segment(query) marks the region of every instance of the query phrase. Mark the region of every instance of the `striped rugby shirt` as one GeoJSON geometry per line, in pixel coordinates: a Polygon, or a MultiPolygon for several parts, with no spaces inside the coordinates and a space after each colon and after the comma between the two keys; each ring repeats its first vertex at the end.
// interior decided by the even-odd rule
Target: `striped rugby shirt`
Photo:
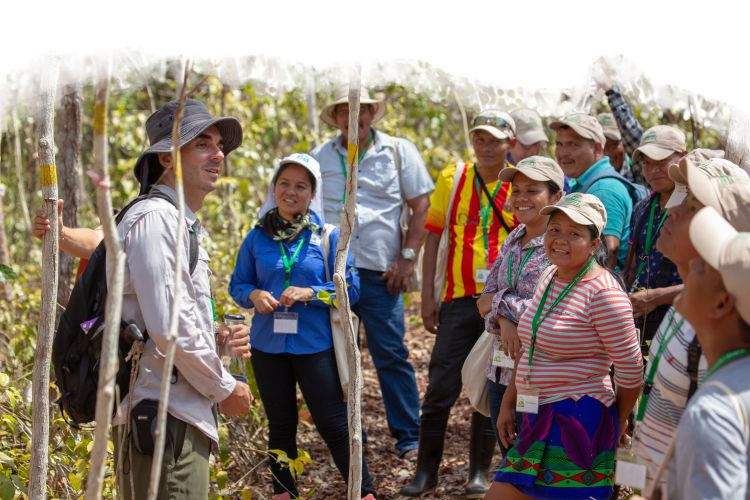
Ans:
{"type": "MultiPolygon", "coordinates": [[[[653,480],[678,426],[681,417],[687,405],[690,381],[687,371],[687,359],[688,347],[695,337],[695,330],[687,321],[683,321],[679,330],[675,331],[665,348],[659,363],[644,415],[643,421],[639,423],[636,442],[634,446],[638,462],[646,466],[648,481],[653,480]]],[[[662,342],[671,329],[684,318],[671,307],[658,329],[651,344],[649,352],[649,360],[653,360],[662,342]],[[669,320],[674,312],[674,319],[671,325],[669,320]]],[[[701,356],[698,366],[698,381],[701,385],[708,367],[705,356],[701,356]]],[[[666,474],[661,481],[666,481],[666,474]]]]}
{"type": "MultiPolygon", "coordinates": [[[[449,230],[446,278],[443,292],[442,301],[448,301],[466,296],[476,295],[483,291],[484,283],[476,282],[476,273],[478,269],[485,269],[489,272],[498,256],[500,248],[508,234],[492,209],[489,210],[488,225],[488,263],[485,258],[484,240],[480,210],[480,197],[476,187],[474,165],[468,162],[456,188],[448,231],[449,230]]],[[[444,168],[438,176],[435,189],[431,195],[430,206],[425,226],[428,231],[440,235],[443,231],[454,176],[457,166],[453,164],[444,168]]],[[[517,221],[506,205],[510,192],[510,183],[501,183],[495,198],[495,206],[501,210],[505,223],[511,231],[518,225],[517,221]]],[[[488,191],[492,194],[500,181],[485,184],[488,191]]],[[[481,205],[487,207],[487,196],[482,192],[481,205]]]]}
{"type": "MultiPolygon", "coordinates": [[[[581,280],[546,318],[537,332],[530,385],[539,391],[539,404],[547,404],[570,398],[577,400],[587,395],[600,401],[609,408],[615,401],[615,394],[609,374],[610,366],[615,363],[615,383],[622,388],[636,388],[642,384],[642,358],[632,314],[632,307],[627,295],[608,271],[601,269],[598,275],[581,280]]],[[[523,346],[523,354],[518,366],[516,380],[519,386],[529,373],[528,359],[532,330],[532,321],[546,287],[555,273],[547,271],[538,284],[531,303],[521,317],[517,331],[523,346]]],[[[570,281],[556,278],[547,298],[542,314],[546,314],[556,299],[570,281]]]]}

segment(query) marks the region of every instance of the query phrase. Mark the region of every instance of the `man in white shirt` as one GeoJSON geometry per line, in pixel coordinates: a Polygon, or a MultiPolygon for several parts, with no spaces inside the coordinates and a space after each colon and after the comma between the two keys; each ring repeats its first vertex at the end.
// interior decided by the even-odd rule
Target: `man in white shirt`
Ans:
{"type": "MultiPolygon", "coordinates": [[[[139,363],[138,377],[133,388],[122,403],[113,425],[120,427],[128,421],[127,408],[132,405],[130,434],[126,445],[119,450],[119,493],[125,498],[145,498],[149,482],[153,444],[153,425],[148,425],[150,419],[155,420],[155,410],[159,397],[171,312],[177,287],[181,287],[176,348],[168,408],[165,451],[162,463],[158,498],[207,498],[209,481],[209,454],[218,437],[214,405],[218,404],[221,412],[229,416],[241,415],[249,410],[251,395],[246,383],[235,380],[222,365],[216,347],[207,252],[199,245],[194,270],[190,269],[190,232],[197,232],[199,241],[206,235],[194,213],[200,209],[207,194],[216,189],[224,157],[242,142],[242,129],[236,118],[212,118],[203,103],[188,98],[181,125],[180,148],[186,209],[185,219],[180,222],[176,206],[163,198],[153,197],[136,203],[127,211],[118,225],[118,233],[127,256],[122,313],[123,321],[136,324],[149,337],[139,363]],[[177,237],[183,240],[181,275],[175,276],[177,237]]],[[[135,174],[141,184],[141,194],[156,190],[176,201],[176,178],[171,156],[172,127],[178,102],[172,101],[150,116],[146,125],[151,147],[144,151],[135,165],[135,174]]]]}
{"type": "MultiPolygon", "coordinates": [[[[359,157],[356,221],[352,234],[350,251],[360,278],[360,297],[355,309],[364,324],[368,348],[377,371],[390,432],[396,440],[396,450],[401,458],[415,458],[418,444],[419,428],[419,397],[414,370],[408,359],[409,352],[404,342],[404,306],[401,292],[405,291],[419,251],[425,237],[424,223],[429,206],[429,194],[435,186],[415,145],[406,139],[392,137],[372,127],[385,113],[385,102],[371,98],[366,89],[362,89],[359,118],[359,157]],[[399,222],[405,202],[412,212],[407,231],[403,236],[399,222]]],[[[322,110],[321,119],[341,133],[310,153],[321,165],[323,205],[326,221],[338,226],[344,201],[348,128],[348,89],[342,88],[336,92],[336,99],[322,110]]]]}

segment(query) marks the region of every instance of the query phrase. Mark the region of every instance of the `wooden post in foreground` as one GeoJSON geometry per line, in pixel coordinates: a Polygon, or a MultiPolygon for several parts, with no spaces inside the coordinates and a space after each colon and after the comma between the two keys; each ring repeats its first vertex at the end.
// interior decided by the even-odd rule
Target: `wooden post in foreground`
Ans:
{"type": "Polygon", "coordinates": [[[190,65],[186,59],[183,66],[184,70],[172,132],[172,163],[174,167],[176,182],[175,188],[177,195],[178,220],[176,229],[175,270],[176,282],[167,338],[168,345],[163,366],[157,420],[157,425],[154,437],[154,451],[151,467],[150,481],[147,498],[151,500],[156,500],[159,488],[162,461],[164,452],[168,403],[169,397],[171,376],[173,367],[179,318],[179,312],[182,290],[179,279],[181,275],[183,263],[182,258],[184,241],[180,235],[185,229],[185,204],[179,141],[180,135],[180,128],[187,96],[187,88],[190,65]]]}
{"type": "Polygon", "coordinates": [[[349,85],[348,163],[350,166],[347,172],[343,215],[340,226],[340,235],[336,251],[333,281],[335,286],[342,329],[347,339],[347,354],[350,376],[348,399],[349,440],[350,444],[349,457],[348,500],[361,499],[362,463],[361,400],[362,380],[360,352],[357,345],[357,338],[353,328],[345,275],[346,271],[346,263],[352,231],[355,221],[357,176],[358,166],[358,126],[360,105],[361,71],[358,65],[354,70],[349,85]]]}
{"type": "Polygon", "coordinates": [[[99,179],[96,183],[96,198],[99,217],[102,223],[107,254],[108,282],[108,291],[105,310],[106,326],[103,336],[97,395],[97,402],[95,415],[96,427],[94,437],[94,445],[91,455],[91,466],[87,479],[86,498],[99,500],[102,496],[103,480],[108,440],[115,395],[115,379],[118,367],[118,345],[120,330],[122,307],[122,293],[126,256],[122,249],[114,220],[107,164],[107,124],[108,92],[111,69],[111,57],[101,67],[96,86],[95,105],[93,122],[94,134],[93,140],[94,150],[93,169],[99,179]]]}
{"type": "Polygon", "coordinates": [[[58,247],[57,176],[54,152],[54,120],[55,98],[60,60],[54,58],[43,71],[40,85],[39,108],[39,119],[37,125],[39,169],[45,211],[50,221],[50,230],[46,232],[43,241],[41,307],[33,369],[32,384],[33,402],[32,441],[29,489],[29,499],[36,500],[46,498],[46,485],[48,461],[49,433],[49,394],[51,349],[55,325],[55,313],[57,298],[58,264],[58,247]]]}

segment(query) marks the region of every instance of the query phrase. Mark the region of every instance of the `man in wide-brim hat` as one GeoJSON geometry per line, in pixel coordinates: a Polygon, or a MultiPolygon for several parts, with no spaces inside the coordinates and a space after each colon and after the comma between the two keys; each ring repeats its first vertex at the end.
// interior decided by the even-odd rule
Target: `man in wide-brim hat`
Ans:
{"type": "MultiPolygon", "coordinates": [[[[140,155],[134,167],[134,173],[141,185],[140,193],[148,192],[149,187],[158,181],[165,171],[158,154],[171,153],[172,145],[172,134],[177,102],[173,100],[148,118],[146,124],[147,132],[151,146],[140,155]]],[[[203,133],[210,127],[215,127],[221,136],[223,155],[227,155],[239,146],[242,140],[242,129],[238,119],[231,117],[213,117],[202,102],[194,99],[186,99],[180,131],[179,147],[183,147],[203,133]]]]}
{"type": "MultiPolygon", "coordinates": [[[[390,136],[372,126],[385,115],[386,107],[382,99],[373,98],[364,87],[361,91],[358,135],[359,151],[356,221],[353,231],[350,250],[360,276],[360,301],[354,308],[364,323],[368,346],[377,370],[390,431],[395,438],[397,451],[402,458],[415,454],[419,435],[419,399],[414,370],[408,359],[408,350],[404,343],[404,307],[401,292],[407,289],[425,233],[425,220],[429,205],[429,194],[435,187],[415,145],[407,140],[390,136]],[[407,231],[403,235],[400,225],[401,210],[411,210],[407,231]]],[[[323,203],[326,222],[339,225],[345,199],[346,177],[349,166],[347,156],[349,109],[347,87],[341,87],[335,93],[334,98],[320,113],[321,121],[338,129],[338,135],[311,152],[321,165],[323,203]]]]}
{"type": "MultiPolygon", "coordinates": [[[[170,102],[149,117],[146,126],[151,146],[142,153],[135,165],[135,174],[141,184],[141,192],[151,195],[128,207],[117,226],[117,231],[127,258],[124,275],[122,320],[149,334],[139,362],[137,378],[113,422],[117,436],[122,437],[123,425],[129,422],[132,428],[121,447],[120,439],[115,439],[119,459],[118,480],[120,495],[126,499],[147,497],[153,449],[152,425],[159,399],[171,312],[177,287],[183,290],[178,306],[179,318],[166,428],[166,445],[158,494],[159,498],[207,498],[209,485],[209,456],[212,446],[219,444],[214,405],[228,417],[248,413],[251,397],[247,383],[236,380],[223,366],[217,353],[207,254],[199,244],[206,234],[196,217],[206,195],[216,189],[225,155],[239,146],[242,139],[242,129],[236,118],[211,116],[203,103],[189,98],[185,105],[179,140],[186,213],[182,221],[175,205],[177,180],[171,154],[172,132],[178,102],[170,102]],[[182,240],[182,274],[174,275],[178,237],[182,240]]],[[[218,330],[220,341],[247,339],[247,326],[221,326],[218,330]]],[[[246,340],[240,348],[244,356],[249,355],[249,345],[246,340]]]]}

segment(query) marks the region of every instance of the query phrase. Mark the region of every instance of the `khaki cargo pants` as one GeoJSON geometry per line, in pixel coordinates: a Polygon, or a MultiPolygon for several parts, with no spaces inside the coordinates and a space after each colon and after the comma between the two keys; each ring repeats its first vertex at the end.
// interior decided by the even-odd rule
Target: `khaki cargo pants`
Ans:
{"type": "MultiPolygon", "coordinates": [[[[209,483],[209,456],[211,448],[211,440],[195,427],[168,414],[166,429],[165,449],[163,457],[158,495],[159,500],[199,499],[204,500],[208,497],[209,483]]],[[[128,500],[141,500],[147,498],[152,460],[151,456],[140,454],[132,444],[132,436],[126,441],[127,447],[123,455],[123,465],[117,481],[119,497],[128,500]]],[[[115,452],[116,462],[119,457],[120,434],[124,431],[124,426],[114,427],[115,452]]]]}

